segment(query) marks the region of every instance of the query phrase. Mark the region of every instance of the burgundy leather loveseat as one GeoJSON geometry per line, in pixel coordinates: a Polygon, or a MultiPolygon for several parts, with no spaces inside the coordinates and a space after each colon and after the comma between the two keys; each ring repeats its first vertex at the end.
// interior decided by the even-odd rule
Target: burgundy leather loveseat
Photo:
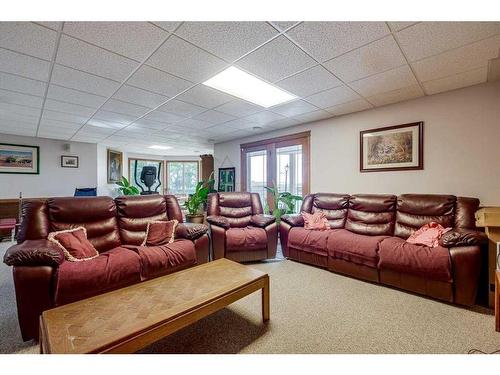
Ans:
{"type": "Polygon", "coordinates": [[[290,259],[326,268],[332,271],[426,295],[437,299],[464,305],[473,305],[475,301],[481,268],[481,245],[485,240],[485,234],[476,230],[474,216],[480,200],[449,195],[428,195],[406,194],[397,197],[393,195],[356,195],[319,193],[306,196],[300,210],[312,213],[319,210],[324,211],[332,229],[324,231],[313,231],[304,229],[301,215],[287,215],[283,217],[280,226],[280,238],[284,255],[290,259]],[[421,245],[410,244],[405,241],[411,234],[423,225],[432,221],[454,229],[442,236],[438,247],[431,248],[421,245]]]}
{"type": "Polygon", "coordinates": [[[45,200],[24,200],[22,208],[22,222],[17,244],[8,249],[4,258],[5,263],[12,266],[21,332],[24,340],[38,337],[38,320],[41,313],[45,310],[173,272],[208,261],[209,243],[206,226],[198,224],[177,224],[174,243],[157,247],[143,248],[142,244],[148,221],[175,219],[182,223],[183,217],[175,196],[151,195],[120,197],[114,199],[107,197],[50,198],[45,200]],[[66,261],[62,250],[47,240],[49,232],[79,227],[85,227],[90,241],[99,252],[99,256],[91,260],[79,262],[66,261]]]}
{"type": "Polygon", "coordinates": [[[209,193],[208,202],[208,215],[207,220],[210,225],[214,259],[225,258],[240,262],[262,260],[276,257],[278,230],[274,216],[264,215],[260,199],[258,193],[239,192],[209,193]]]}

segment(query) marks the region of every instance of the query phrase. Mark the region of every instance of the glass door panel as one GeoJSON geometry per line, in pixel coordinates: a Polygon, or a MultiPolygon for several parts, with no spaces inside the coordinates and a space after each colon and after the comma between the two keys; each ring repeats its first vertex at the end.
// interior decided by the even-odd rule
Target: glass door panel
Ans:
{"type": "Polygon", "coordinates": [[[263,208],[266,204],[266,195],[267,197],[265,186],[267,186],[268,177],[267,164],[267,152],[264,148],[264,150],[251,151],[246,153],[246,171],[247,175],[246,182],[246,192],[259,193],[263,208]]]}
{"type": "MultiPolygon", "coordinates": [[[[303,171],[302,158],[303,148],[301,144],[297,144],[295,145],[280,147],[276,147],[276,186],[279,192],[289,192],[294,195],[303,196],[303,171]]],[[[301,203],[300,201],[295,201],[295,213],[299,210],[301,203]]]]}

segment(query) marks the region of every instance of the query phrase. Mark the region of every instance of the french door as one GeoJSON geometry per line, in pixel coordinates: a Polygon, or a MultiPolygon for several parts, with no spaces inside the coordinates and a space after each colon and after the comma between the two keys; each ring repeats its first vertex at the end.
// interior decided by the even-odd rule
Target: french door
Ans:
{"type": "MultiPolygon", "coordinates": [[[[265,187],[275,186],[279,192],[289,192],[295,195],[304,196],[309,193],[309,144],[310,132],[305,132],[241,145],[241,190],[245,191],[259,193],[263,206],[273,208],[272,200],[265,187]]],[[[301,206],[298,201],[296,211],[301,206]]]]}

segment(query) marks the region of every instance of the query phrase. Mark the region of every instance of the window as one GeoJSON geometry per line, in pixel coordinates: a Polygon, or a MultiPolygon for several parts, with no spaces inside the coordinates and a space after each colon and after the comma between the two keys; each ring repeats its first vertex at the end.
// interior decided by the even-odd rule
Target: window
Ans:
{"type": "MultiPolygon", "coordinates": [[[[272,207],[271,199],[265,187],[275,185],[279,192],[289,192],[295,195],[303,196],[309,193],[309,132],[290,135],[241,145],[242,187],[244,191],[259,193],[263,207],[272,207]]],[[[300,208],[301,202],[299,200],[295,206],[296,213],[300,208]]]]}
{"type": "Polygon", "coordinates": [[[161,160],[156,160],[138,159],[130,158],[129,161],[129,180],[131,184],[139,188],[140,191],[149,191],[148,187],[143,183],[141,181],[141,174],[143,167],[148,166],[148,167],[153,166],[156,168],[156,180],[152,186],[151,185],[151,190],[160,194],[164,194],[164,162],[161,160]]]}
{"type": "Polygon", "coordinates": [[[167,161],[167,193],[182,196],[194,193],[197,184],[199,180],[199,163],[196,161],[167,161]]]}

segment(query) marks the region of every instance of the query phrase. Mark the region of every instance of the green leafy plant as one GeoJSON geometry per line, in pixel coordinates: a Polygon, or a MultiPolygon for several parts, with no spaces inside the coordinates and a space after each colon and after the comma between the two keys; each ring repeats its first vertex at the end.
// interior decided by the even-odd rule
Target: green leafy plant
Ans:
{"type": "Polygon", "coordinates": [[[184,206],[188,211],[189,215],[195,215],[199,213],[201,207],[207,203],[208,194],[215,192],[214,187],[215,181],[213,177],[213,171],[207,181],[199,181],[196,186],[194,193],[189,195],[188,199],[185,201],[184,206]]]}
{"type": "Polygon", "coordinates": [[[135,186],[131,185],[127,178],[123,176],[122,177],[120,181],[115,184],[119,186],[119,189],[122,193],[124,195],[139,195],[140,193],[139,189],[135,186]]]}
{"type": "Polygon", "coordinates": [[[279,192],[274,183],[273,186],[265,187],[271,195],[272,207],[266,206],[266,211],[276,217],[276,222],[279,224],[282,215],[286,214],[290,214],[294,213],[295,203],[302,200],[301,196],[291,194],[290,192],[279,192]]]}

